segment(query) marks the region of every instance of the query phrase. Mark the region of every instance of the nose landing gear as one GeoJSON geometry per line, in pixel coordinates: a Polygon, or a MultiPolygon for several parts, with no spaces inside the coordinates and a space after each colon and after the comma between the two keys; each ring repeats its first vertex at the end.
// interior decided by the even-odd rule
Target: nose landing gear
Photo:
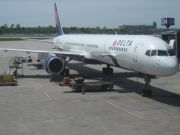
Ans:
{"type": "Polygon", "coordinates": [[[145,75],[143,75],[144,80],[145,84],[145,86],[141,92],[141,95],[144,97],[151,97],[152,96],[152,92],[150,83],[152,78],[155,78],[153,76],[145,75]]]}
{"type": "Polygon", "coordinates": [[[151,80],[151,77],[149,76],[145,76],[144,79],[145,83],[145,87],[142,92],[142,96],[147,97],[151,97],[152,96],[152,92],[150,84],[151,80]]]}

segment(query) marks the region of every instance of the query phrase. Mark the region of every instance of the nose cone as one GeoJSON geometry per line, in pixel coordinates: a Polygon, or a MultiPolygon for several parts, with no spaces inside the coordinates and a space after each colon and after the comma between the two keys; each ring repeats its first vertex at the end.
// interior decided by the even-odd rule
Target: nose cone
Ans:
{"type": "Polygon", "coordinates": [[[160,64],[160,71],[159,71],[162,76],[169,76],[174,74],[178,72],[179,68],[179,66],[177,58],[175,56],[173,57],[168,57],[165,59],[160,59],[159,66],[160,64]]]}

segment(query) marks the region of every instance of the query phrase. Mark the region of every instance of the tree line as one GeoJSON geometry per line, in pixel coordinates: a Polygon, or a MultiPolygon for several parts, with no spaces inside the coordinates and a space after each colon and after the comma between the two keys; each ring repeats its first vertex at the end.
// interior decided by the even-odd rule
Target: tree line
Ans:
{"type": "Polygon", "coordinates": [[[15,24],[17,25],[11,24],[8,28],[8,26],[9,25],[5,24],[1,26],[0,27],[0,34],[51,34],[55,33],[55,28],[53,26],[45,27],[37,26],[39,27],[21,27],[20,24],[15,24]]]}
{"type": "MultiPolygon", "coordinates": [[[[152,31],[144,27],[143,29],[138,28],[136,29],[129,29],[120,27],[116,28],[111,28],[101,27],[103,28],[97,27],[92,28],[88,27],[87,28],[81,27],[63,27],[63,29],[64,33],[69,34],[76,34],[74,33],[83,34],[81,33],[90,34],[129,34],[140,33],[147,34],[152,33],[152,31]]],[[[53,26],[43,27],[39,26],[35,27],[23,27],[19,25],[21,24],[11,24],[9,27],[7,24],[3,24],[5,25],[0,26],[0,34],[46,34],[50,35],[51,34],[55,34],[56,32],[56,28],[53,26]]]]}

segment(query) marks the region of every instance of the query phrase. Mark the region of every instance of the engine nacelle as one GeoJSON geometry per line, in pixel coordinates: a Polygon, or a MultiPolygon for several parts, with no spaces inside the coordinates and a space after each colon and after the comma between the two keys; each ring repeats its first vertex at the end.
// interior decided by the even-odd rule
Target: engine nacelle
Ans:
{"type": "Polygon", "coordinates": [[[65,66],[64,61],[62,57],[59,57],[55,55],[51,55],[47,57],[44,62],[44,66],[46,71],[50,74],[56,74],[57,75],[63,72],[65,66]]]}

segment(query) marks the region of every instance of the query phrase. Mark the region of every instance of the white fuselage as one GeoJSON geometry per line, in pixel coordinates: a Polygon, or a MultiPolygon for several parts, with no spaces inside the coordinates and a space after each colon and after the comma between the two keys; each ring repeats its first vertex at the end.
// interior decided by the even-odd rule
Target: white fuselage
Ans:
{"type": "Polygon", "coordinates": [[[56,46],[64,51],[74,52],[78,52],[82,54],[86,59],[91,59],[99,61],[103,63],[123,68],[142,73],[150,75],[161,76],[166,76],[174,74],[178,71],[178,63],[176,55],[169,55],[168,50],[172,49],[167,43],[160,39],[152,36],[136,35],[86,35],[64,35],[54,38],[54,42],[56,46]],[[155,50],[155,55],[151,56],[152,50],[155,50]],[[146,54],[150,51],[150,56],[146,54]],[[166,52],[164,55],[164,50],[166,52]]]}

